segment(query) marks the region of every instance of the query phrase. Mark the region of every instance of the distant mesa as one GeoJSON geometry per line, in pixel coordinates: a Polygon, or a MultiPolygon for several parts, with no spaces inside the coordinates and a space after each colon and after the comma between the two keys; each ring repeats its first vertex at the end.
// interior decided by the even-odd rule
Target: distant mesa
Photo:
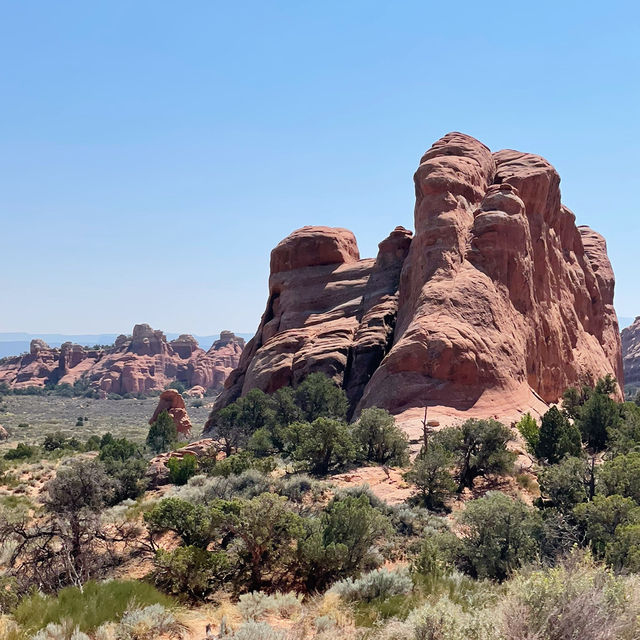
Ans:
{"type": "Polygon", "coordinates": [[[147,324],[134,325],[131,336],[119,335],[111,347],[101,348],[90,348],[67,342],[56,348],[49,347],[42,339],[32,339],[28,354],[3,359],[0,363],[0,381],[15,389],[52,384],[74,384],[81,379],[103,395],[113,393],[122,395],[143,393],[165,389],[170,383],[178,381],[188,388],[196,387],[196,395],[202,395],[204,391],[222,389],[226,377],[238,364],[245,340],[228,331],[223,331],[219,339],[206,351],[202,350],[193,336],[185,334],[169,342],[162,331],[153,329],[147,324]]]}
{"type": "Polygon", "coordinates": [[[640,391],[640,316],[638,316],[630,326],[622,330],[622,349],[624,373],[625,384],[627,388],[633,391],[640,391]]]}
{"type": "Polygon", "coordinates": [[[267,304],[256,334],[248,344],[213,409],[218,410],[255,388],[268,392],[299,382],[315,370],[327,374],[346,390],[354,416],[366,407],[380,406],[396,414],[422,413],[425,406],[430,407],[430,418],[480,415],[511,419],[526,410],[541,411],[569,386],[611,374],[622,384],[622,360],[617,318],[613,305],[614,279],[604,238],[586,226],[576,226],[574,214],[561,203],[559,173],[542,157],[510,149],[493,153],[478,140],[460,133],[451,133],[436,142],[423,156],[415,175],[415,234],[399,226],[380,244],[376,259],[361,259],[354,235],[344,228],[303,227],[282,240],[272,252],[267,304]]]}

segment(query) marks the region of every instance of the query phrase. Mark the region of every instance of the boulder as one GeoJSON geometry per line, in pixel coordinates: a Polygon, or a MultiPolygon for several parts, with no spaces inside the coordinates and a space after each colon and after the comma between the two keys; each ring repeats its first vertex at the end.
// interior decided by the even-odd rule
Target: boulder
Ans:
{"type": "Polygon", "coordinates": [[[172,418],[180,435],[187,437],[190,435],[192,426],[187,413],[184,400],[179,392],[174,389],[169,389],[162,392],[159,398],[158,404],[149,422],[150,425],[156,422],[157,418],[163,411],[167,411],[172,418]]]}

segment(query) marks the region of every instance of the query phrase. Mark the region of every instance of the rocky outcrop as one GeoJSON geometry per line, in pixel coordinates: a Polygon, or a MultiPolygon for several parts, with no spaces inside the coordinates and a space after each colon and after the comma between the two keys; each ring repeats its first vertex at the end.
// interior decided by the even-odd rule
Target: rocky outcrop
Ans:
{"type": "Polygon", "coordinates": [[[169,342],[162,331],[155,330],[146,324],[135,325],[131,336],[119,335],[113,346],[103,349],[89,349],[76,344],[65,343],[59,348],[51,348],[41,340],[32,341],[29,354],[13,358],[7,358],[0,362],[0,383],[5,382],[10,388],[41,387],[47,384],[73,384],[82,379],[92,388],[102,393],[134,394],[163,389],[172,382],[179,381],[187,387],[197,386],[209,390],[220,390],[227,376],[238,364],[244,344],[244,340],[227,331],[222,332],[221,337],[205,352],[191,335],[183,335],[169,342]]]}
{"type": "Polygon", "coordinates": [[[163,411],[167,411],[172,418],[178,432],[181,435],[188,438],[191,432],[192,426],[188,416],[184,399],[178,391],[173,389],[169,389],[162,392],[159,398],[158,404],[148,424],[153,425],[163,411]]]}
{"type": "Polygon", "coordinates": [[[640,391],[640,316],[638,316],[632,324],[621,331],[624,374],[626,388],[632,391],[636,390],[640,391]]]}
{"type": "Polygon", "coordinates": [[[354,412],[376,405],[397,413],[428,406],[449,415],[507,415],[557,401],[567,386],[594,380],[609,372],[622,382],[620,342],[613,302],[614,279],[603,238],[587,227],[576,227],[574,214],[561,204],[558,173],[540,156],[509,150],[492,153],[485,145],[468,136],[454,132],[437,141],[423,156],[415,176],[415,236],[400,227],[381,243],[376,260],[360,260],[354,236],[348,230],[308,226],[291,234],[272,251],[267,307],[255,336],[248,344],[237,369],[229,376],[214,411],[256,387],[270,393],[283,385],[296,384],[310,372],[323,371],[345,388],[354,412]]]}

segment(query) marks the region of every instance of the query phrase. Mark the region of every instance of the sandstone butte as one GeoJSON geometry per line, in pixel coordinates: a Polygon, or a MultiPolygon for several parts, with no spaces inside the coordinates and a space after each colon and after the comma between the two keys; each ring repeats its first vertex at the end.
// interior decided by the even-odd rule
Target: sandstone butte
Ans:
{"type": "Polygon", "coordinates": [[[48,383],[68,383],[72,385],[79,380],[86,380],[90,386],[103,394],[114,393],[120,394],[145,392],[164,389],[167,385],[176,380],[201,392],[208,389],[220,390],[227,376],[238,364],[245,341],[228,331],[223,331],[208,351],[201,349],[193,336],[183,335],[169,342],[162,331],[154,330],[146,323],[134,326],[132,336],[119,335],[113,346],[102,349],[93,349],[66,342],[59,348],[51,348],[41,340],[32,340],[30,347],[30,353],[12,358],[5,358],[0,367],[0,381],[15,389],[33,386],[41,387],[48,383]]]}
{"type": "Polygon", "coordinates": [[[360,259],[355,236],[342,228],[303,227],[282,240],[271,253],[268,302],[255,336],[248,344],[213,408],[214,412],[256,387],[269,393],[285,385],[296,384],[313,371],[325,372],[346,390],[354,416],[366,407],[379,406],[398,416],[398,422],[412,432],[429,406],[429,417],[450,422],[469,417],[495,417],[510,422],[529,409],[539,414],[570,385],[595,380],[609,372],[622,384],[622,360],[617,318],[613,305],[614,277],[603,238],[588,227],[575,225],[575,215],[561,203],[558,172],[541,156],[509,150],[492,153],[483,143],[462,133],[451,133],[436,142],[422,157],[415,175],[415,234],[399,226],[380,244],[376,259],[360,259]]]}
{"type": "Polygon", "coordinates": [[[629,388],[640,391],[640,316],[638,316],[630,326],[622,330],[621,336],[622,340],[622,349],[625,385],[629,388]]]}

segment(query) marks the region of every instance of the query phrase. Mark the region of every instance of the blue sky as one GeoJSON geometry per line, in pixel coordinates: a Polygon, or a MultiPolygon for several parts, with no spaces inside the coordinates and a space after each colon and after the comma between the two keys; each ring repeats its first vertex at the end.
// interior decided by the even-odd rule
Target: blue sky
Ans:
{"type": "Polygon", "coordinates": [[[579,219],[605,235],[617,278],[616,306],[620,316],[640,315],[638,190],[640,11],[636,2],[535,2],[292,2],[38,1],[1,1],[0,6],[0,268],[0,331],[88,333],[129,331],[134,323],[145,322],[168,331],[210,334],[224,328],[250,332],[256,328],[266,300],[269,251],[284,235],[305,224],[341,226],[354,230],[363,256],[375,256],[377,243],[398,224],[413,227],[413,172],[422,153],[444,133],[455,129],[475,136],[495,150],[507,147],[538,153],[553,162],[562,177],[563,199],[579,219]]]}

